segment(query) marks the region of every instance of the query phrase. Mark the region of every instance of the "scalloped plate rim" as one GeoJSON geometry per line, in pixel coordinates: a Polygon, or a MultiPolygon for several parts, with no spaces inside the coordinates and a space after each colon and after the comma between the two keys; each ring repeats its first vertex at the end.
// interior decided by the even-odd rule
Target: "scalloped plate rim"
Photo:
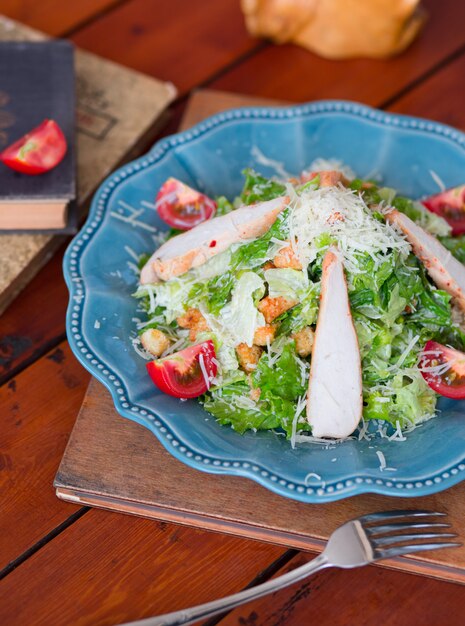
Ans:
{"type": "MultiPolygon", "coordinates": [[[[73,353],[83,366],[109,390],[115,409],[120,415],[145,427],[153,433],[170,454],[188,466],[208,473],[243,477],[253,480],[274,493],[306,503],[330,502],[366,493],[403,497],[419,497],[433,494],[451,487],[465,478],[465,456],[460,462],[446,466],[437,474],[424,479],[399,480],[377,479],[358,473],[316,486],[285,480],[286,485],[280,484],[280,476],[271,477],[270,473],[252,460],[231,461],[222,466],[214,466],[213,462],[221,460],[196,453],[189,449],[189,443],[177,441],[163,417],[143,409],[146,414],[138,415],[140,408],[136,405],[136,413],[119,405],[118,387],[128,396],[126,387],[121,381],[117,388],[104,372],[107,366],[97,367],[79,348],[72,329],[73,301],[80,296],[79,281],[85,282],[82,276],[73,277],[73,259],[92,242],[92,237],[103,224],[103,210],[99,216],[98,209],[99,203],[108,201],[117,185],[126,181],[129,176],[160,160],[169,150],[193,140],[222,124],[241,119],[264,119],[277,121],[294,117],[306,118],[319,113],[331,113],[366,118],[375,124],[399,126],[418,132],[438,134],[465,149],[465,134],[451,126],[419,117],[387,112],[362,104],[346,100],[329,99],[288,106],[252,106],[235,108],[210,116],[189,129],[167,136],[159,141],[144,155],[120,167],[107,177],[95,192],[86,222],[68,246],[63,261],[64,275],[69,294],[66,322],[67,337],[73,353]],[[179,450],[180,446],[192,455],[188,456],[179,450]],[[82,239],[87,230],[88,236],[82,239]]],[[[98,362],[89,345],[85,345],[87,352],[98,362]]],[[[108,375],[118,378],[109,368],[108,375]]],[[[78,318],[82,324],[82,315],[78,318]]]]}

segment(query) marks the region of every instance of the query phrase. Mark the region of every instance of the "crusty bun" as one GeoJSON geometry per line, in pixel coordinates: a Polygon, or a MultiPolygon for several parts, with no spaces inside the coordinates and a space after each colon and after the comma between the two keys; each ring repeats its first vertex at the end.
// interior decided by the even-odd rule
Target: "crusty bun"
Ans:
{"type": "Polygon", "coordinates": [[[420,0],[241,0],[242,8],[246,18],[246,24],[252,35],[272,38],[276,43],[294,42],[324,57],[335,59],[355,57],[369,57],[380,58],[392,56],[404,50],[413,40],[421,28],[425,20],[425,11],[419,6],[420,0]]]}

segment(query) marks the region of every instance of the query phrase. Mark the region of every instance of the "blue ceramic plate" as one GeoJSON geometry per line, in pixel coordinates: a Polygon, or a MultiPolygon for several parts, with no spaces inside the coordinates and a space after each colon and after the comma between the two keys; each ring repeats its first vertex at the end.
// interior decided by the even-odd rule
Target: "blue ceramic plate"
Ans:
{"type": "Polygon", "coordinates": [[[190,130],[161,140],[147,155],[119,169],[105,181],[95,196],[87,223],[68,247],[63,266],[70,294],[67,327],[71,347],[82,364],[110,390],[116,409],[121,415],[148,427],[174,457],[199,470],[248,477],[281,495],[308,502],[326,502],[366,492],[403,496],[420,496],[448,488],[465,477],[465,425],[464,402],[440,401],[440,415],[409,434],[406,442],[395,442],[380,438],[372,441],[348,441],[333,447],[302,443],[293,450],[287,440],[270,432],[250,432],[242,436],[216,422],[194,401],[184,402],[159,393],[146,374],[145,362],[133,349],[129,335],[135,331],[136,302],[131,296],[136,286],[132,254],[151,253],[155,248],[156,230],[165,228],[150,205],[161,183],[171,175],[213,196],[223,194],[231,198],[238,194],[242,185],[241,169],[251,166],[268,175],[276,173],[256,163],[254,146],[269,158],[281,161],[288,172],[298,173],[317,157],[336,158],[350,165],[360,177],[381,173],[384,183],[414,198],[438,191],[430,171],[434,171],[449,187],[465,182],[465,135],[449,127],[421,119],[389,114],[350,102],[324,101],[290,108],[246,108],[215,115],[190,130]],[[378,451],[382,451],[388,466],[396,471],[381,470],[378,451]]]}

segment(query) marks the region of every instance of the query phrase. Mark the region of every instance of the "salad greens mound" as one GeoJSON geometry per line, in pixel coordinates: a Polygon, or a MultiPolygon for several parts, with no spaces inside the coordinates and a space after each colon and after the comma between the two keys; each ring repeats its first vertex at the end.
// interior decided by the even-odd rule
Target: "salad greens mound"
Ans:
{"type": "Polygon", "coordinates": [[[400,231],[386,221],[384,213],[394,206],[437,237],[461,261],[465,260],[465,239],[449,236],[450,228],[442,218],[427,211],[420,204],[373,183],[355,178],[334,186],[322,186],[318,175],[305,183],[298,181],[284,183],[268,179],[249,169],[244,172],[245,182],[241,195],[231,202],[223,197],[217,199],[219,215],[225,214],[240,205],[248,205],[286,195],[291,199],[267,232],[254,240],[234,245],[198,267],[165,282],[139,286],[136,295],[148,317],[139,326],[139,333],[153,327],[163,332],[171,344],[163,356],[208,339],[214,341],[218,371],[210,389],[200,400],[206,410],[220,422],[241,433],[251,429],[278,429],[291,439],[300,433],[311,433],[305,412],[313,338],[318,315],[323,257],[330,246],[336,245],[343,257],[353,320],[359,344],[362,362],[363,420],[385,420],[398,429],[410,428],[434,415],[437,395],[426,383],[418,367],[419,354],[428,339],[464,348],[465,336],[453,318],[450,295],[433,284],[400,231]]]}

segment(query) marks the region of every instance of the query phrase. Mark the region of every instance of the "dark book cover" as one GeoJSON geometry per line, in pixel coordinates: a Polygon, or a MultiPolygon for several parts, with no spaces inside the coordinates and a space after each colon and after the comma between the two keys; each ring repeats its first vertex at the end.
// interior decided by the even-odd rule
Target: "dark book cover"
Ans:
{"type": "Polygon", "coordinates": [[[74,49],[72,43],[62,40],[52,40],[41,42],[0,42],[0,151],[39,125],[45,119],[53,119],[59,124],[66,138],[68,149],[64,159],[53,169],[41,175],[33,176],[18,173],[0,163],[0,201],[16,200],[41,201],[62,199],[70,201],[68,227],[55,232],[72,232],[76,226],[74,202],[76,191],[75,168],[75,94],[74,49]]]}

